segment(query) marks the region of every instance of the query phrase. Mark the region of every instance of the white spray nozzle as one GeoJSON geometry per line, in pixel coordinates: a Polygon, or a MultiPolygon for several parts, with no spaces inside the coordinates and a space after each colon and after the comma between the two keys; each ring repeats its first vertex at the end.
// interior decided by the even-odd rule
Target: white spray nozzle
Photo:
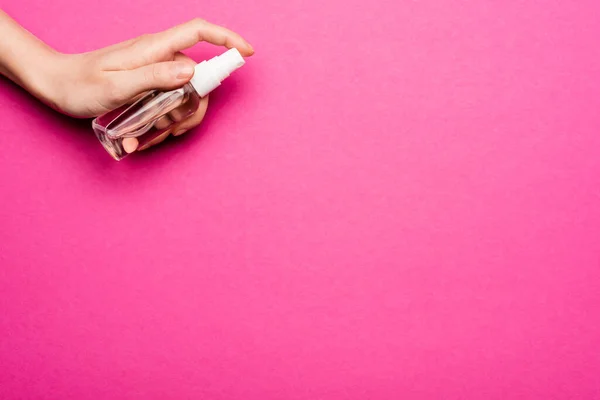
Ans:
{"type": "Polygon", "coordinates": [[[233,48],[220,55],[213,58],[207,61],[204,61],[196,65],[194,75],[190,82],[201,97],[205,96],[213,90],[234,71],[244,65],[245,61],[237,49],[233,48]]]}

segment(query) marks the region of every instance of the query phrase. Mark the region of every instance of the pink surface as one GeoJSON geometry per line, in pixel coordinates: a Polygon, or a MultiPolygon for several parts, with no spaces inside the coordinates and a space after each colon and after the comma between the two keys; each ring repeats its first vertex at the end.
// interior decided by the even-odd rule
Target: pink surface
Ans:
{"type": "MultiPolygon", "coordinates": [[[[30,399],[599,399],[600,395],[600,9],[598,1],[487,1],[431,0],[411,1],[201,0],[158,1],[4,0],[2,7],[37,35],[65,52],[86,51],[200,16],[243,32],[256,48],[258,54],[214,94],[206,122],[195,133],[120,163],[112,161],[93,136],[87,120],[78,122],[53,114],[7,81],[0,81],[0,310],[0,399],[30,399]]],[[[201,45],[189,53],[199,60],[221,51],[201,45]]]]}

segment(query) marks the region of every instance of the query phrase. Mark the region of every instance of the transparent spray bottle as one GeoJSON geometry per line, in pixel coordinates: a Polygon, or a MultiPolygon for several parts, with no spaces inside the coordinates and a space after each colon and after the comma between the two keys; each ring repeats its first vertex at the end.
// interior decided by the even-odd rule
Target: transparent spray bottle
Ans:
{"type": "Polygon", "coordinates": [[[128,153],[123,149],[122,141],[126,138],[138,138],[139,148],[162,134],[167,130],[177,121],[183,120],[194,114],[199,107],[200,99],[208,94],[213,90],[234,71],[244,65],[245,61],[237,49],[230,49],[224,53],[209,60],[196,65],[194,74],[190,82],[179,89],[165,92],[157,91],[151,91],[130,104],[126,104],[93,120],[92,125],[94,132],[104,147],[115,160],[122,160],[128,153]],[[169,118],[176,114],[176,118],[169,118]]]}

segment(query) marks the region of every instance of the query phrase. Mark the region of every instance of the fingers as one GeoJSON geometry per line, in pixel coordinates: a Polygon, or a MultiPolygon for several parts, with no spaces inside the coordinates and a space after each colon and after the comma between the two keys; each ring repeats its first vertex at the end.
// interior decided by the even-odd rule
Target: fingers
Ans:
{"type": "MultiPolygon", "coordinates": [[[[185,105],[172,111],[168,114],[160,118],[155,124],[155,128],[160,129],[165,129],[171,125],[171,127],[157,137],[145,144],[143,140],[139,141],[138,138],[125,138],[122,142],[122,146],[127,153],[131,153],[137,150],[141,151],[158,144],[167,139],[169,135],[178,136],[201,123],[205,116],[207,111],[209,101],[209,97],[205,96],[201,100],[195,113],[190,117],[183,119],[187,112],[179,108],[185,108],[185,105]]],[[[170,89],[179,87],[186,82],[174,84],[172,88],[167,78],[163,82],[165,86],[157,86],[157,82],[161,80],[165,75],[154,69],[150,75],[146,67],[141,67],[135,70],[119,72],[121,81],[129,81],[129,90],[138,91],[137,97],[149,90],[154,88],[165,89],[170,89]],[[136,76],[138,80],[142,76],[133,73],[137,71],[145,71],[143,81],[148,83],[136,83],[136,76]],[[156,72],[159,72],[156,80],[152,80],[156,72]],[[125,74],[130,71],[132,74],[125,74]]],[[[174,57],[174,62],[158,64],[166,64],[181,63],[195,65],[194,61],[182,53],[176,53],[174,57]]],[[[135,97],[135,94],[128,97],[135,97]]]]}
{"type": "Polygon", "coordinates": [[[153,146],[162,142],[171,134],[172,130],[168,129],[160,135],[155,138],[151,141],[147,143],[140,146],[138,150],[141,151],[153,146]]]}
{"type": "MultiPolygon", "coordinates": [[[[195,127],[201,123],[206,114],[209,101],[209,97],[207,96],[201,99],[198,109],[192,116],[178,123],[173,124],[170,129],[148,143],[144,144],[137,149],[141,151],[165,141],[169,135],[178,136],[195,127]]],[[[176,117],[177,110],[175,110],[169,114],[171,120],[177,120],[177,115],[176,117]]]]}
{"type": "Polygon", "coordinates": [[[178,123],[172,128],[173,136],[178,136],[184,133],[188,130],[195,127],[201,123],[204,118],[206,114],[209,102],[209,98],[210,97],[206,96],[201,99],[198,109],[193,115],[186,119],[178,123]]]}
{"type": "Polygon", "coordinates": [[[193,46],[199,42],[204,41],[212,44],[229,48],[237,48],[242,55],[249,56],[253,54],[253,49],[249,43],[238,34],[226,28],[211,23],[201,19],[195,19],[157,34],[157,41],[159,46],[163,46],[174,52],[178,52],[193,46]]]}
{"type": "Polygon", "coordinates": [[[157,129],[161,130],[166,128],[173,124],[174,121],[170,118],[168,114],[161,117],[154,123],[154,127],[157,129]]]}
{"type": "Polygon", "coordinates": [[[132,45],[116,51],[115,57],[127,60],[124,66],[128,68],[134,68],[144,65],[173,59],[173,54],[191,47],[202,41],[228,48],[237,48],[243,56],[251,56],[254,52],[252,46],[238,34],[226,28],[208,22],[201,19],[195,19],[159,33],[142,36],[132,45]]]}
{"type": "Polygon", "coordinates": [[[196,62],[194,60],[183,53],[179,52],[175,53],[174,56],[173,61],[179,61],[193,63],[195,66],[196,62]]]}
{"type": "Polygon", "coordinates": [[[164,62],[147,65],[131,70],[111,72],[110,85],[107,85],[108,94],[115,102],[124,102],[146,91],[155,89],[162,90],[172,90],[180,87],[187,83],[194,73],[194,65],[193,61],[183,61],[178,61],[164,62]]]}

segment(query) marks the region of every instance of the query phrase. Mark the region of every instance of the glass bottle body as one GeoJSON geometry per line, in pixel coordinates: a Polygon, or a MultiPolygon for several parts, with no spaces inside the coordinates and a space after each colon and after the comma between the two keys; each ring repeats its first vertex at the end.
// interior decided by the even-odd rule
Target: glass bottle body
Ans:
{"type": "Polygon", "coordinates": [[[197,111],[201,99],[192,85],[189,83],[181,88],[167,92],[151,91],[131,103],[122,106],[96,118],[92,123],[93,130],[104,147],[113,158],[120,160],[128,154],[123,147],[123,139],[130,138],[138,138],[138,148],[143,146],[172,128],[173,124],[188,118],[197,111]]]}

